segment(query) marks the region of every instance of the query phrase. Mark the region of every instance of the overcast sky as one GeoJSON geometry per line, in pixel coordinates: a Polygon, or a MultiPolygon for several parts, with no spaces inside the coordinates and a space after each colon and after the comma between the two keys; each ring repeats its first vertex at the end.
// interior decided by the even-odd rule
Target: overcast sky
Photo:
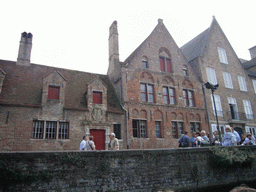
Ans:
{"type": "Polygon", "coordinates": [[[0,0],[0,5],[1,9],[0,14],[1,21],[0,40],[0,59],[16,61],[18,53],[19,44],[21,33],[25,31],[33,33],[33,42],[31,60],[32,63],[71,69],[95,73],[106,74],[108,66],[108,47],[109,27],[115,19],[118,23],[120,60],[123,61],[147,38],[157,24],[157,20],[161,18],[172,36],[178,45],[180,47],[196,36],[210,26],[212,20],[212,16],[214,15],[230,42],[239,58],[250,59],[250,57],[248,49],[256,45],[256,27],[255,23],[256,17],[255,12],[256,0],[216,0],[212,1],[206,0],[201,1],[197,0],[159,0],[155,1],[143,0],[131,0],[127,1],[117,0],[100,0],[96,1],[78,0],[67,1],[63,0],[0,0]]]}

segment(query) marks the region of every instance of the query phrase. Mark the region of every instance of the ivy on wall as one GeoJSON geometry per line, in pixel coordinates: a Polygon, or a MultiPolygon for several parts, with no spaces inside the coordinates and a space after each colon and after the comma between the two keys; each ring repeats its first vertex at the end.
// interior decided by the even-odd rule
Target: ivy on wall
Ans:
{"type": "Polygon", "coordinates": [[[214,147],[210,149],[211,153],[211,164],[213,167],[214,168],[226,169],[235,168],[250,168],[252,165],[256,157],[254,153],[249,149],[240,149],[233,147],[214,147]]]}

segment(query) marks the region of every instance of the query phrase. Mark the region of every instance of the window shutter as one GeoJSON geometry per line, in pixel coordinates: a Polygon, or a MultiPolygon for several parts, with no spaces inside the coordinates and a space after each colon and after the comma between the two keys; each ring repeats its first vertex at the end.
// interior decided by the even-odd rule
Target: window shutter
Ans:
{"type": "Polygon", "coordinates": [[[161,71],[165,71],[165,65],[164,58],[160,58],[160,69],[161,71]]]}
{"type": "Polygon", "coordinates": [[[56,86],[49,86],[48,91],[48,99],[54,99],[58,100],[59,98],[60,87],[56,86]]]}
{"type": "Polygon", "coordinates": [[[102,92],[93,92],[93,103],[98,104],[102,104],[102,92]]]}
{"type": "Polygon", "coordinates": [[[171,63],[170,59],[166,59],[167,72],[172,73],[173,71],[172,70],[171,63]]]}

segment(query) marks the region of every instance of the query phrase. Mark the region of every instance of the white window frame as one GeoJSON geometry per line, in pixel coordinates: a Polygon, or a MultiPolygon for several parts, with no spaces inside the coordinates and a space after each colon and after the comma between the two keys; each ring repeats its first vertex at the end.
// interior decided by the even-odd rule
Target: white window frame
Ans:
{"type": "Polygon", "coordinates": [[[234,105],[234,112],[235,112],[234,116],[235,120],[239,120],[238,106],[237,105],[236,98],[232,97],[228,97],[228,103],[234,105]]]}
{"type": "Polygon", "coordinates": [[[218,84],[217,83],[217,79],[215,69],[210,67],[206,67],[206,70],[208,82],[214,85],[218,84]]]}
{"type": "Polygon", "coordinates": [[[225,87],[228,88],[233,89],[233,87],[231,75],[230,73],[223,71],[223,75],[225,87]]]}
{"type": "MultiPolygon", "coordinates": [[[[219,116],[223,116],[223,112],[221,103],[221,99],[219,95],[214,94],[215,101],[217,114],[219,116]]],[[[216,116],[214,107],[213,96],[211,95],[212,104],[213,110],[214,115],[216,116]]]]}
{"type": "Polygon", "coordinates": [[[247,91],[247,87],[246,84],[245,77],[241,76],[238,76],[238,80],[241,92],[242,91],[247,91]]]}
{"type": "Polygon", "coordinates": [[[251,105],[251,102],[248,100],[243,100],[244,109],[246,116],[247,119],[253,119],[253,113],[251,105]]]}
{"type": "Polygon", "coordinates": [[[226,53],[225,49],[218,47],[218,51],[219,57],[221,63],[228,64],[227,54],[226,53]]]}
{"type": "Polygon", "coordinates": [[[252,81],[254,89],[255,95],[256,93],[256,80],[254,79],[252,79],[252,81]]]}
{"type": "Polygon", "coordinates": [[[255,138],[256,136],[256,127],[253,127],[245,126],[245,132],[246,130],[245,136],[247,132],[250,132],[255,138]]]}
{"type": "MultiPolygon", "coordinates": [[[[222,135],[224,135],[226,133],[225,129],[226,125],[219,125],[219,128],[222,135]]],[[[217,131],[217,124],[211,124],[211,129],[213,135],[214,131],[217,131]]]]}

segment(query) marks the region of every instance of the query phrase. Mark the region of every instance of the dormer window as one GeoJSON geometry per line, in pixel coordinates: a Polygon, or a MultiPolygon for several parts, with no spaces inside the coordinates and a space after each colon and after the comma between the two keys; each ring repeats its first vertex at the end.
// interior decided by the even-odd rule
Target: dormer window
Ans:
{"type": "Polygon", "coordinates": [[[165,57],[161,57],[159,58],[160,60],[160,69],[163,73],[164,71],[167,72],[172,73],[173,72],[172,69],[171,63],[171,59],[165,57]]]}
{"type": "Polygon", "coordinates": [[[93,103],[96,104],[102,104],[102,92],[94,91],[93,92],[93,103]]]}
{"type": "Polygon", "coordinates": [[[59,100],[60,87],[59,86],[55,86],[49,85],[48,92],[48,99],[52,99],[59,100]]]}

